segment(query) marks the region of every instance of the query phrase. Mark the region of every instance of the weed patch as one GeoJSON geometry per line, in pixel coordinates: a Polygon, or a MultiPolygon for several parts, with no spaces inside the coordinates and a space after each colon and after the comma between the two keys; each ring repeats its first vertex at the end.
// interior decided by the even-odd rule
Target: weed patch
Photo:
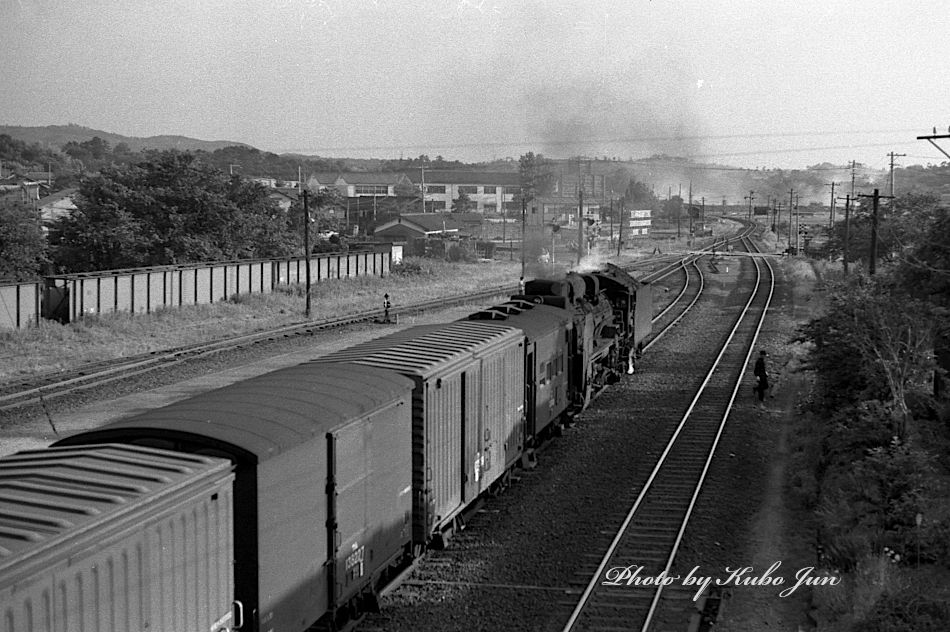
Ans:
{"type": "MultiPolygon", "coordinates": [[[[0,332],[0,381],[38,373],[65,370],[92,362],[131,356],[303,322],[305,285],[278,286],[273,293],[236,296],[218,303],[160,310],[147,314],[116,313],[88,316],[81,321],[65,325],[43,320],[39,326],[21,330],[0,332]]],[[[520,269],[517,262],[457,263],[434,261],[414,261],[410,258],[406,264],[412,272],[399,272],[386,277],[365,277],[325,281],[311,285],[312,320],[337,318],[353,313],[382,308],[383,295],[388,293],[395,312],[403,304],[454,294],[480,291],[494,287],[516,284],[520,269]]]]}

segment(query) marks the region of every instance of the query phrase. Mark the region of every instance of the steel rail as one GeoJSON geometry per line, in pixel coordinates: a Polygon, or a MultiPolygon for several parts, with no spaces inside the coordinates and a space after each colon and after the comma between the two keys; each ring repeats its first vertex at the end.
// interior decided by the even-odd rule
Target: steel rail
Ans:
{"type": "MultiPolygon", "coordinates": [[[[757,279],[755,287],[719,352],[675,430],[611,543],[565,625],[562,631],[570,632],[574,629],[584,608],[588,605],[605,569],[619,546],[635,516],[646,498],[682,431],[716,371],[738,330],[742,326],[761,288],[761,272],[756,262],[757,279]]],[[[713,444],[709,451],[701,475],[700,481],[694,489],[685,518],[679,529],[674,542],[675,549],[668,559],[665,570],[668,573],[674,559],[700,489],[704,480],[736,394],[741,384],[741,380],[759,332],[774,289],[774,276],[770,275],[771,281],[766,304],[755,327],[755,332],[735,381],[731,397],[726,408],[726,415],[722,418],[713,444]]],[[[654,615],[661,590],[654,595],[646,620],[641,630],[646,630],[654,615]]],[[[766,260],[766,265],[771,269],[770,264],[766,260]]]]}
{"type": "MultiPolygon", "coordinates": [[[[277,338],[311,334],[318,331],[372,320],[380,315],[380,309],[365,311],[339,318],[300,322],[259,332],[221,339],[208,343],[198,343],[111,361],[90,363],[70,370],[65,377],[59,372],[35,375],[25,379],[7,380],[0,384],[0,390],[11,390],[0,395],[0,412],[42,402],[45,398],[54,398],[156,370],[189,359],[195,359],[248,346],[277,338]]],[[[519,286],[501,286],[473,294],[457,295],[405,305],[399,313],[411,313],[470,302],[499,295],[514,293],[519,286]]],[[[655,278],[662,278],[684,264],[689,256],[674,265],[667,266],[670,270],[655,278]]],[[[716,247],[718,241],[707,248],[716,247]]]]}
{"type": "MultiPolygon", "coordinates": [[[[277,338],[311,334],[315,332],[372,320],[380,316],[381,310],[368,310],[340,318],[301,322],[263,331],[226,338],[207,343],[198,343],[105,363],[94,363],[71,371],[65,378],[52,374],[36,376],[29,381],[35,383],[49,380],[42,384],[0,395],[0,411],[10,410],[47,399],[91,388],[191,359],[195,359],[248,346],[277,338]]],[[[496,287],[476,293],[462,294],[409,304],[399,309],[400,314],[413,313],[475,301],[516,292],[518,285],[496,287]]],[[[18,380],[13,380],[0,384],[0,388],[15,388],[18,380]]]]}
{"type": "MultiPolygon", "coordinates": [[[[764,260],[764,264],[769,270],[769,284],[768,293],[739,372],[738,373],[724,414],[720,422],[714,439],[695,487],[672,549],[662,573],[668,575],[674,562],[691,516],[716,452],[721,437],[731,413],[734,402],[742,383],[742,379],[751,358],[774,293],[774,272],[769,261],[764,260]]],[[[665,585],[658,585],[645,620],[640,632],[647,632],[657,608],[665,585]]],[[[757,274],[756,291],[751,295],[739,320],[741,321],[755,298],[761,283],[761,272],[758,261],[753,260],[757,274]]],[[[741,323],[737,323],[716,360],[717,365],[741,323]]],[[[691,413],[697,399],[698,394],[687,412],[687,416],[691,413]]],[[[743,238],[750,249],[755,247],[749,239],[743,238]]],[[[706,386],[707,378],[702,387],[706,386]]]]}

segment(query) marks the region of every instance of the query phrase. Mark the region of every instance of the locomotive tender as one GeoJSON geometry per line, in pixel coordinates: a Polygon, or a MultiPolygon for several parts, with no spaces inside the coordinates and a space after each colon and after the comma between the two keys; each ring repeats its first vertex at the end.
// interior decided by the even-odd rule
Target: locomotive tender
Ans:
{"type": "Polygon", "coordinates": [[[651,288],[612,265],[604,270],[527,283],[523,294],[455,323],[414,327],[293,367],[270,373],[64,439],[53,448],[0,460],[0,631],[83,629],[104,632],[114,630],[303,631],[316,622],[325,629],[336,629],[376,606],[378,587],[428,547],[440,547],[462,523],[464,512],[484,492],[504,486],[514,468],[533,465],[536,445],[588,403],[593,393],[629,370],[649,331],[652,312],[651,288]],[[92,511],[75,500],[105,497],[99,466],[89,469],[89,457],[137,450],[138,457],[123,453],[120,470],[103,469],[138,491],[123,519],[138,516],[139,523],[121,523],[135,538],[136,554],[154,556],[174,546],[183,562],[169,566],[143,565],[137,574],[112,572],[128,565],[128,546],[76,535],[117,528],[108,512],[90,522],[64,520],[61,513],[92,511]],[[22,498],[23,458],[44,459],[46,454],[66,467],[99,473],[48,490],[43,502],[22,498]],[[128,471],[136,457],[158,469],[189,470],[175,479],[183,499],[158,516],[152,508],[166,486],[141,486],[142,472],[128,471]],[[202,596],[197,575],[180,569],[220,567],[222,555],[234,575],[215,573],[215,585],[227,584],[229,595],[202,596]],[[204,534],[204,546],[177,543],[189,533],[204,534]],[[188,621],[164,611],[169,607],[187,610],[188,621]],[[220,482],[229,461],[234,479],[220,482]],[[208,507],[225,507],[209,518],[208,507]],[[29,524],[42,535],[31,540],[29,524]]]}

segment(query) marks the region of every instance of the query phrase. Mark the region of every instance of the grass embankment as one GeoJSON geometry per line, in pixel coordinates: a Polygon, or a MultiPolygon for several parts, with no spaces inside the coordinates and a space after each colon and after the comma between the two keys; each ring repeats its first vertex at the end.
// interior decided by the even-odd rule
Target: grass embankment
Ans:
{"type": "MultiPolygon", "coordinates": [[[[91,317],[66,325],[44,320],[37,328],[0,332],[0,380],[71,368],[92,362],[130,356],[279,327],[304,321],[304,302],[302,286],[293,286],[268,294],[242,295],[220,303],[161,310],[148,314],[115,313],[91,317]]],[[[329,319],[372,309],[382,309],[383,295],[389,293],[393,311],[398,313],[401,304],[438,298],[446,295],[480,291],[496,286],[516,284],[521,269],[518,262],[453,263],[431,260],[409,259],[389,276],[325,281],[311,286],[313,320],[329,319]]]]}
{"type": "MultiPolygon", "coordinates": [[[[873,381],[878,372],[864,370],[877,362],[861,356],[860,349],[849,345],[852,330],[863,330],[871,325],[859,320],[844,318],[832,288],[818,291],[811,307],[819,312],[805,331],[807,340],[789,345],[795,370],[805,370],[812,388],[801,396],[799,414],[792,418],[790,463],[788,474],[789,502],[806,516],[800,523],[813,523],[818,573],[839,578],[838,586],[813,589],[811,617],[819,630],[839,632],[945,631],[950,610],[950,459],[950,425],[946,404],[929,399],[927,379],[908,385],[915,395],[906,431],[901,432],[885,389],[873,381]]],[[[841,278],[841,264],[816,262],[814,268],[820,280],[833,281],[841,278]]],[[[799,281],[808,271],[786,270],[799,281]]]]}

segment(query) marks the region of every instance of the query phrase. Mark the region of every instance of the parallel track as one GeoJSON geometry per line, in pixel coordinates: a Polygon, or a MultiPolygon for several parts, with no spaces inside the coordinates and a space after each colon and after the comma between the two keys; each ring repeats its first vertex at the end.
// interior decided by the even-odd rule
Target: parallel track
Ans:
{"type": "MultiPolygon", "coordinates": [[[[277,339],[305,335],[376,319],[381,315],[379,310],[371,310],[339,318],[298,323],[255,333],[236,336],[207,343],[200,343],[113,360],[87,364],[73,370],[52,372],[0,383],[0,413],[39,403],[160,369],[177,363],[233,350],[277,339]]],[[[501,286],[478,293],[452,296],[399,307],[402,315],[468,303],[516,292],[518,286],[501,286]]],[[[643,279],[660,279],[685,265],[681,259],[646,275],[643,279]]]]}
{"type": "Polygon", "coordinates": [[[633,498],[629,512],[607,549],[564,627],[565,632],[581,630],[628,630],[685,629],[693,607],[688,599],[664,599],[663,585],[651,589],[633,584],[632,578],[655,577],[670,571],[730,412],[772,297],[774,282],[770,262],[752,258],[756,271],[755,287],[701,385],[679,422],[649,477],[633,498]]]}

